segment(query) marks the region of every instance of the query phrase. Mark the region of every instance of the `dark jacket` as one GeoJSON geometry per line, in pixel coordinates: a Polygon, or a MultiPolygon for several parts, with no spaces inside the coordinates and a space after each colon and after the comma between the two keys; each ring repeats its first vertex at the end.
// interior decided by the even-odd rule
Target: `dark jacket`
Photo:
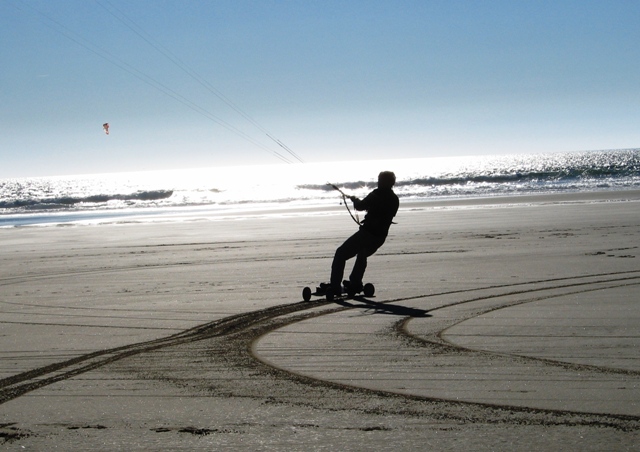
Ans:
{"type": "Polygon", "coordinates": [[[363,199],[353,199],[354,208],[359,211],[367,211],[361,227],[376,236],[381,237],[386,237],[393,219],[398,210],[399,204],[399,200],[397,196],[391,188],[377,188],[363,199]]]}

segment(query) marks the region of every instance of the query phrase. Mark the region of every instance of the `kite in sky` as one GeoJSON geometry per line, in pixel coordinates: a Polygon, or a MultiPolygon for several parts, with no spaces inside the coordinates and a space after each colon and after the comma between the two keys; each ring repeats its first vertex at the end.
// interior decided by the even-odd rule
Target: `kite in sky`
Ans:
{"type": "Polygon", "coordinates": [[[103,124],[103,128],[104,130],[106,135],[109,135],[109,123],[105,123],[103,124]]]}

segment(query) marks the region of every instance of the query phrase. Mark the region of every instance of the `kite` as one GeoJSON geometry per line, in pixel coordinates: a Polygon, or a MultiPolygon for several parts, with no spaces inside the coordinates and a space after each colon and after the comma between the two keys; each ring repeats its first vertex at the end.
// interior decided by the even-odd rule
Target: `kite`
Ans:
{"type": "Polygon", "coordinates": [[[103,124],[103,128],[104,130],[106,135],[109,135],[109,123],[105,123],[103,124]]]}

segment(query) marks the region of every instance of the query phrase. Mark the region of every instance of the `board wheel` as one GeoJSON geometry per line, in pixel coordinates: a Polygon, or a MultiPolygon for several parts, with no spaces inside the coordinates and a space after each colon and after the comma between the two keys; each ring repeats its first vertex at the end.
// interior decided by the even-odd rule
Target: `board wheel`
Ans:
{"type": "Polygon", "coordinates": [[[310,287],[304,287],[302,293],[303,300],[306,302],[310,301],[312,293],[310,287]]]}
{"type": "Polygon", "coordinates": [[[375,288],[373,284],[369,283],[366,283],[363,288],[363,292],[365,297],[369,297],[373,296],[375,292],[375,288]]]}

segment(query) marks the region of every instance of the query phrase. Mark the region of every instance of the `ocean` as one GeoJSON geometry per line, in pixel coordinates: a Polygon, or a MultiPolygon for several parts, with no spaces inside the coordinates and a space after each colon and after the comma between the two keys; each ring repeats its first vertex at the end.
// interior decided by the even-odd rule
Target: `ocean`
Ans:
{"type": "Polygon", "coordinates": [[[317,207],[334,206],[340,203],[340,195],[326,183],[335,184],[350,194],[362,197],[375,187],[378,173],[384,170],[394,171],[397,175],[396,192],[403,203],[417,201],[555,193],[640,189],[640,149],[545,154],[451,157],[322,163],[284,164],[120,173],[89,175],[9,179],[0,180],[0,227],[46,226],[70,224],[99,224],[119,222],[179,221],[202,218],[227,218],[258,210],[262,212],[304,211],[317,207]]]}

